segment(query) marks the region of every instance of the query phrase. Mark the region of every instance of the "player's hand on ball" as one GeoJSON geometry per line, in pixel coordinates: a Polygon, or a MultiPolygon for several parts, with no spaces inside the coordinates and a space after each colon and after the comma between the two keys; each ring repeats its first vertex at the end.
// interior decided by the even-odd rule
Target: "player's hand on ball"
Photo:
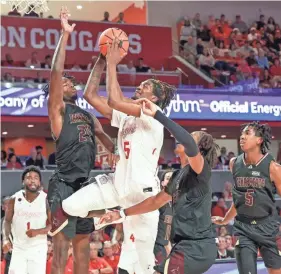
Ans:
{"type": "Polygon", "coordinates": [[[69,33],[73,32],[74,28],[75,28],[76,24],[69,25],[68,20],[70,16],[68,9],[66,7],[62,7],[60,12],[60,16],[61,24],[63,31],[69,33]]]}
{"type": "Polygon", "coordinates": [[[2,246],[3,250],[3,253],[6,254],[10,251],[12,250],[12,245],[10,241],[8,239],[7,241],[3,241],[3,248],[2,246]]]}
{"type": "Polygon", "coordinates": [[[35,229],[30,229],[26,231],[26,235],[31,238],[37,236],[38,233],[37,232],[35,229]]]}
{"type": "Polygon", "coordinates": [[[228,223],[225,222],[223,217],[217,216],[212,216],[211,219],[214,224],[221,225],[225,225],[228,223]]]}
{"type": "Polygon", "coordinates": [[[107,46],[107,53],[106,57],[108,65],[109,64],[116,65],[125,57],[127,53],[125,53],[122,55],[121,56],[119,48],[120,44],[120,41],[116,38],[115,37],[111,45],[109,43],[107,46]]]}
{"type": "Polygon", "coordinates": [[[143,113],[149,116],[154,117],[157,110],[157,106],[152,102],[145,98],[140,98],[142,99],[135,100],[141,105],[143,113]]]}

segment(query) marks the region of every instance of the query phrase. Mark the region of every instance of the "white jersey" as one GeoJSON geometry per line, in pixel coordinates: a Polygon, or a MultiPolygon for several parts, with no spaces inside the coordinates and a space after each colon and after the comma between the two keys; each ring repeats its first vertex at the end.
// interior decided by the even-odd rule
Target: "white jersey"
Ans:
{"type": "Polygon", "coordinates": [[[119,111],[113,110],[111,124],[113,126],[119,128],[118,137],[118,150],[120,157],[120,159],[116,167],[114,183],[119,196],[121,199],[129,195],[129,194],[143,192],[143,189],[148,188],[155,188],[159,187],[159,183],[157,173],[158,162],[163,143],[164,133],[164,129],[163,125],[153,118],[142,113],[140,117],[129,116],[119,111]]]}
{"type": "Polygon", "coordinates": [[[12,221],[13,248],[22,249],[27,249],[31,247],[35,247],[39,245],[47,245],[47,235],[39,235],[35,237],[29,238],[26,234],[27,229],[40,229],[46,227],[47,218],[46,197],[46,193],[42,191],[32,203],[28,202],[23,194],[23,191],[19,191],[12,196],[15,198],[14,209],[14,213],[12,221]]]}

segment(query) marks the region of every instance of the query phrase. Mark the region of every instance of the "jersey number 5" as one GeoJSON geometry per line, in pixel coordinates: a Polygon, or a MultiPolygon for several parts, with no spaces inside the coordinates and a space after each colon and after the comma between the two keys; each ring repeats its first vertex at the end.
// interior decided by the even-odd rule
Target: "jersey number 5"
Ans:
{"type": "Polygon", "coordinates": [[[129,141],[125,141],[124,144],[124,148],[125,158],[128,159],[130,154],[130,145],[129,141]]]}
{"type": "Polygon", "coordinates": [[[254,190],[252,189],[248,189],[246,193],[245,194],[245,204],[248,206],[253,206],[253,201],[254,197],[253,199],[254,190]]]}

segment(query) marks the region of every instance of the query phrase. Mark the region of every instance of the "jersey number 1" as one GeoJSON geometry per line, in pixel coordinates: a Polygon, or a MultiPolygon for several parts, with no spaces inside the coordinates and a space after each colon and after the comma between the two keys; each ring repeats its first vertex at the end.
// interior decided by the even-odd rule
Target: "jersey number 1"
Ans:
{"type": "Polygon", "coordinates": [[[252,189],[248,189],[246,193],[245,194],[245,204],[248,206],[253,206],[253,201],[254,197],[253,199],[254,190],[252,189]]]}
{"type": "Polygon", "coordinates": [[[129,141],[125,141],[124,143],[124,147],[123,150],[124,148],[125,158],[128,159],[129,158],[130,152],[130,145],[129,141]]]}

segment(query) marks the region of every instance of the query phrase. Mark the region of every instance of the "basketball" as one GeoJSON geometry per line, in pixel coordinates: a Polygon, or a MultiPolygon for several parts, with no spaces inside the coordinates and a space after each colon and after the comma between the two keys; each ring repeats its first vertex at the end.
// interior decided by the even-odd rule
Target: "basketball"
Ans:
{"type": "Polygon", "coordinates": [[[106,56],[107,52],[107,44],[109,44],[111,45],[114,39],[115,38],[116,38],[120,41],[119,44],[120,55],[122,56],[127,53],[129,46],[129,42],[127,34],[122,30],[118,28],[108,28],[110,29],[106,29],[100,36],[98,44],[99,44],[100,51],[102,55],[106,56]]]}

